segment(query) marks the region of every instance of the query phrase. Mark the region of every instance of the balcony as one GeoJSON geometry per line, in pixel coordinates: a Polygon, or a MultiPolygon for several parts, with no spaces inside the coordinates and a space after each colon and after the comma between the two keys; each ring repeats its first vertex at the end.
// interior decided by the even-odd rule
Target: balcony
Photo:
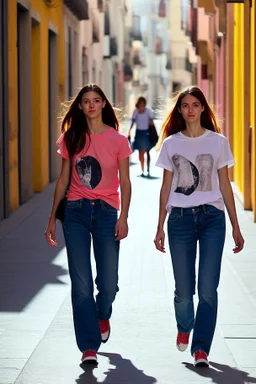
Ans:
{"type": "Polygon", "coordinates": [[[192,73],[193,71],[193,64],[190,62],[188,56],[185,60],[185,67],[186,71],[192,73]]]}
{"type": "Polygon", "coordinates": [[[169,55],[168,54],[166,65],[166,70],[171,70],[172,68],[171,60],[171,56],[169,55]]]}
{"type": "Polygon", "coordinates": [[[110,37],[110,56],[117,56],[118,54],[118,50],[117,41],[116,37],[110,37]]]}
{"type": "Polygon", "coordinates": [[[89,18],[88,0],[64,0],[64,3],[69,9],[78,19],[79,20],[88,20],[89,18]]]}
{"type": "Polygon", "coordinates": [[[137,40],[142,41],[142,36],[140,28],[140,16],[134,15],[133,16],[132,25],[132,29],[130,33],[131,40],[137,40]]]}
{"type": "Polygon", "coordinates": [[[92,14],[92,39],[93,43],[98,43],[100,41],[99,30],[99,21],[96,15],[94,14],[92,14]]]}
{"type": "Polygon", "coordinates": [[[124,81],[129,82],[127,81],[131,81],[133,77],[133,73],[131,65],[127,63],[125,63],[124,66],[124,81]]]}
{"type": "Polygon", "coordinates": [[[202,40],[198,41],[198,48],[199,54],[201,58],[202,69],[204,76],[206,76],[208,80],[211,80],[213,76],[213,57],[214,59],[213,45],[211,41],[207,40],[202,40]]]}
{"type": "Polygon", "coordinates": [[[116,37],[111,37],[107,35],[105,35],[104,38],[104,59],[107,59],[112,57],[113,56],[117,56],[118,54],[118,48],[117,41],[116,37]]]}
{"type": "Polygon", "coordinates": [[[105,0],[97,0],[98,8],[100,12],[104,12],[105,10],[105,0]]]}
{"type": "Polygon", "coordinates": [[[109,11],[108,8],[104,14],[104,35],[110,35],[110,20],[109,11]]]}

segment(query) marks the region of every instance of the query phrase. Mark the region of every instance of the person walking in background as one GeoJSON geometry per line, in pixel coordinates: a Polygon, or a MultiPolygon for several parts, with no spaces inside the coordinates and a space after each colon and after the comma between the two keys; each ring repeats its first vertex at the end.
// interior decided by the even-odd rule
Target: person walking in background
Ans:
{"type": "Polygon", "coordinates": [[[163,227],[168,212],[169,215],[167,225],[169,245],[173,268],[175,283],[175,291],[174,304],[178,331],[176,344],[179,351],[184,351],[188,348],[190,333],[193,328],[193,337],[191,347],[191,353],[194,358],[194,364],[198,367],[209,367],[208,358],[215,330],[217,314],[217,292],[220,276],[222,255],[225,238],[225,221],[224,206],[225,204],[233,229],[233,236],[235,244],[234,253],[238,253],[243,249],[244,241],[239,227],[233,194],[228,175],[228,167],[235,165],[228,141],[220,132],[214,114],[201,90],[197,87],[193,86],[185,89],[178,94],[175,105],[163,125],[161,133],[161,149],[156,164],[159,168],[163,168],[163,180],[160,195],[160,205],[157,231],[154,242],[157,249],[165,253],[165,235],[163,227]],[[197,248],[199,242],[198,292],[199,300],[195,316],[193,298],[195,293],[196,275],[195,267],[197,248]]]}
{"type": "Polygon", "coordinates": [[[139,159],[141,167],[141,177],[150,176],[150,151],[153,147],[150,141],[149,130],[149,126],[153,124],[153,114],[152,110],[146,107],[146,99],[143,97],[139,97],[136,104],[136,108],[133,113],[132,118],[132,122],[129,131],[128,136],[129,142],[131,139],[131,131],[133,127],[134,123],[136,123],[136,127],[135,138],[133,145],[133,150],[139,150],[139,159]],[[147,176],[144,171],[145,166],[145,153],[147,157],[147,176]]]}
{"type": "Polygon", "coordinates": [[[82,354],[82,363],[97,363],[97,352],[102,342],[107,342],[110,334],[110,319],[112,311],[112,304],[118,290],[118,265],[120,240],[124,239],[128,234],[128,226],[127,222],[131,193],[131,186],[129,174],[129,157],[132,152],[127,138],[119,132],[119,124],[113,108],[103,92],[97,85],[89,84],[82,88],[72,102],[62,122],[62,134],[57,142],[59,148],[58,152],[62,158],[62,169],[56,185],[53,203],[48,225],[45,234],[47,242],[52,246],[57,246],[56,237],[56,212],[60,202],[65,194],[70,180],[63,220],[63,230],[67,250],[69,270],[71,281],[73,317],[77,344],[82,354]],[[90,259],[91,239],[92,238],[97,274],[95,282],[98,290],[95,302],[94,298],[92,269],[90,259]],[[118,218],[120,202],[118,189],[120,184],[121,194],[121,210],[118,218]]]}

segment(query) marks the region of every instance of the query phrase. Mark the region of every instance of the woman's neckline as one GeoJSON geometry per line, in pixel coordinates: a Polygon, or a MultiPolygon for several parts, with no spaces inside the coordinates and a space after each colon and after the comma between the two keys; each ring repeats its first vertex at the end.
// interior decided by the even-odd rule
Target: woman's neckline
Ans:
{"type": "Polygon", "coordinates": [[[95,136],[101,136],[109,132],[111,128],[112,129],[113,128],[109,127],[108,127],[105,131],[97,133],[89,133],[89,136],[97,137],[95,136]]]}
{"type": "Polygon", "coordinates": [[[195,137],[188,136],[186,135],[181,131],[178,133],[181,135],[185,138],[191,140],[198,140],[202,138],[203,138],[210,133],[210,130],[209,129],[205,129],[205,133],[204,131],[203,134],[199,136],[195,137]]]}

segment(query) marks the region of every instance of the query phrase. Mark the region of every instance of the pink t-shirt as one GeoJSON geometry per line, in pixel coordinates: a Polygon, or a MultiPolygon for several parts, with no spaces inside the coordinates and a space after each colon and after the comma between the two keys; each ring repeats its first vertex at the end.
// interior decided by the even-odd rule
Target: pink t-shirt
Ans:
{"type": "MultiPolygon", "coordinates": [[[[128,141],[125,135],[110,127],[107,131],[101,134],[92,134],[86,138],[86,144],[84,149],[73,157],[72,162],[72,170],[71,183],[67,197],[68,200],[77,200],[83,198],[91,200],[101,199],[117,209],[120,208],[119,186],[120,184],[118,174],[118,161],[123,159],[129,157],[132,152],[128,141]]],[[[64,135],[63,133],[56,142],[59,147],[58,152],[64,159],[69,159],[69,155],[65,144],[64,135]]]]}

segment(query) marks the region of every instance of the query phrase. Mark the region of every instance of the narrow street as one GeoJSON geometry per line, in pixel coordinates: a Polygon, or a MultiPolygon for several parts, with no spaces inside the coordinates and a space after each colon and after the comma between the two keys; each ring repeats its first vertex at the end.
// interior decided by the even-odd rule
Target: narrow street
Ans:
{"type": "Polygon", "coordinates": [[[50,207],[54,185],[48,187],[14,213],[11,218],[0,223],[0,384],[90,384],[94,383],[117,384],[147,384],[196,383],[237,384],[256,383],[256,285],[255,232],[256,226],[237,200],[237,205],[242,231],[246,240],[244,252],[235,256],[232,252],[233,244],[229,222],[224,256],[221,282],[219,292],[219,318],[210,359],[212,366],[208,369],[195,369],[189,352],[179,353],[175,347],[176,327],[172,303],[174,287],[169,253],[163,255],[156,251],[153,244],[157,220],[159,191],[161,183],[161,170],[152,166],[152,179],[138,178],[139,168],[136,152],[131,159],[131,171],[133,187],[133,195],[129,220],[130,234],[122,243],[120,262],[120,291],[116,298],[112,320],[112,333],[109,342],[101,348],[99,355],[99,367],[93,370],[86,370],[80,364],[80,353],[75,345],[70,303],[70,289],[65,250],[60,225],[58,229],[58,248],[52,250],[44,241],[44,232],[50,207]]]}

